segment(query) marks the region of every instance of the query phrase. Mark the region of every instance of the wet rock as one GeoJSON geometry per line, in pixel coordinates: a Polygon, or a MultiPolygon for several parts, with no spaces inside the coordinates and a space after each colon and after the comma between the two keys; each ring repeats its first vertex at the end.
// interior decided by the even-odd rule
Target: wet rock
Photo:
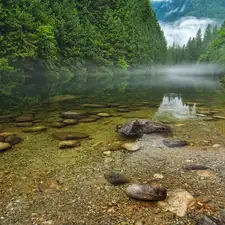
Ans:
{"type": "Polygon", "coordinates": [[[190,193],[185,190],[181,189],[178,189],[168,193],[168,197],[169,196],[166,201],[158,204],[166,211],[170,211],[174,213],[178,216],[180,217],[184,217],[185,216],[189,206],[194,203],[194,198],[190,193]]]}
{"type": "Polygon", "coordinates": [[[12,147],[9,143],[1,142],[0,143],[0,152],[6,151],[7,150],[11,148],[12,147]]]}
{"type": "Polygon", "coordinates": [[[187,146],[189,144],[184,140],[163,140],[163,144],[168,147],[170,148],[181,147],[187,146]]]}
{"type": "Polygon", "coordinates": [[[129,151],[137,151],[141,149],[141,145],[137,143],[125,143],[121,146],[124,150],[125,149],[129,151]]]}
{"type": "Polygon", "coordinates": [[[79,121],[75,119],[65,119],[67,120],[63,120],[63,123],[67,125],[74,125],[78,124],[79,121]]]}
{"type": "Polygon", "coordinates": [[[71,140],[67,140],[69,141],[61,141],[58,146],[59,146],[60,149],[73,148],[80,146],[80,142],[71,140]]]}
{"type": "Polygon", "coordinates": [[[111,172],[104,174],[105,179],[110,183],[114,185],[121,185],[127,183],[129,183],[129,180],[125,177],[119,173],[114,172],[111,172]]]}
{"type": "Polygon", "coordinates": [[[70,119],[75,119],[80,118],[88,114],[87,113],[86,111],[78,110],[71,110],[73,111],[63,112],[61,116],[63,117],[61,118],[70,119]]]}
{"type": "Polygon", "coordinates": [[[111,115],[107,113],[98,113],[97,115],[101,117],[111,117],[111,115]]]}
{"type": "Polygon", "coordinates": [[[58,190],[60,189],[60,185],[58,180],[50,179],[43,181],[38,184],[37,187],[40,192],[45,193],[53,193],[58,190]]]}
{"type": "Polygon", "coordinates": [[[107,106],[99,104],[85,104],[81,105],[82,107],[89,108],[103,108],[107,107],[107,106]]]}
{"type": "Polygon", "coordinates": [[[205,178],[215,178],[216,177],[216,173],[213,171],[209,169],[205,170],[201,170],[197,171],[197,174],[202,177],[205,178]]]}
{"type": "Polygon", "coordinates": [[[62,128],[66,126],[64,123],[60,122],[53,122],[55,123],[51,123],[49,126],[53,128],[62,128]]]}
{"type": "Polygon", "coordinates": [[[5,142],[10,143],[8,144],[14,145],[19,143],[23,141],[23,139],[22,138],[15,135],[15,134],[10,136],[9,135],[6,139],[5,137],[5,142]]]}
{"type": "Polygon", "coordinates": [[[90,136],[84,133],[74,132],[56,132],[58,133],[54,133],[53,135],[56,139],[63,140],[71,140],[82,139],[87,138],[90,136]]]}
{"type": "Polygon", "coordinates": [[[129,186],[128,187],[126,190],[127,195],[132,198],[140,200],[158,201],[161,201],[166,199],[167,194],[167,190],[164,188],[160,186],[153,185],[147,184],[133,184],[129,186]]]}
{"type": "Polygon", "coordinates": [[[220,220],[214,217],[210,216],[204,216],[195,224],[198,225],[224,225],[224,223],[220,220]]]}
{"type": "Polygon", "coordinates": [[[19,123],[16,123],[15,126],[18,127],[32,127],[33,125],[33,123],[31,122],[23,122],[19,123]]]}
{"type": "Polygon", "coordinates": [[[25,133],[40,132],[45,131],[48,129],[44,126],[36,126],[38,127],[34,127],[23,129],[22,131],[25,133]]]}
{"type": "Polygon", "coordinates": [[[163,133],[169,135],[173,134],[172,133],[172,129],[168,126],[163,124],[157,123],[154,122],[149,120],[140,119],[128,123],[119,128],[118,131],[121,135],[129,137],[139,137],[143,135],[144,134],[159,133],[163,133]]]}
{"type": "Polygon", "coordinates": [[[202,165],[194,164],[190,164],[192,165],[188,165],[183,168],[186,170],[205,170],[209,169],[209,167],[202,165]]]}
{"type": "Polygon", "coordinates": [[[34,119],[33,115],[24,115],[16,118],[16,122],[32,122],[34,119]]]}

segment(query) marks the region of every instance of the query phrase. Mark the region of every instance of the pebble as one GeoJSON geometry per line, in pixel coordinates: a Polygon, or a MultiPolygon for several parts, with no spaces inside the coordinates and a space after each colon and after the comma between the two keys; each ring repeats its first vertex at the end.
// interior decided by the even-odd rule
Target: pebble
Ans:
{"type": "Polygon", "coordinates": [[[0,143],[0,152],[4,151],[11,148],[12,147],[9,143],[1,142],[0,143]]]}
{"type": "Polygon", "coordinates": [[[129,151],[137,151],[141,149],[141,145],[137,143],[125,143],[121,146],[124,150],[125,149],[129,151]]]}
{"type": "Polygon", "coordinates": [[[59,148],[62,149],[70,148],[79,147],[80,146],[80,142],[71,140],[67,140],[69,141],[61,141],[58,145],[59,148]]]}
{"type": "Polygon", "coordinates": [[[119,173],[115,172],[111,172],[104,174],[105,179],[110,183],[114,185],[121,185],[127,183],[129,183],[129,180],[125,177],[119,173]]]}
{"type": "Polygon", "coordinates": [[[160,186],[147,184],[132,184],[131,186],[130,184],[126,190],[127,195],[132,198],[140,200],[159,201],[165,200],[167,196],[167,190],[164,188],[160,186]]]}

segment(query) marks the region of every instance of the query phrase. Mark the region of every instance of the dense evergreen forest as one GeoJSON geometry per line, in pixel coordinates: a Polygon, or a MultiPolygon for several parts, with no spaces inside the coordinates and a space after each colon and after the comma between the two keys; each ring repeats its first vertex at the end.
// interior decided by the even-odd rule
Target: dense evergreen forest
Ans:
{"type": "Polygon", "coordinates": [[[82,90],[87,83],[100,83],[103,76],[111,80],[113,75],[119,71],[127,71],[138,66],[142,65],[165,62],[166,54],[166,42],[153,10],[148,0],[102,0],[98,1],[88,0],[2,0],[0,4],[1,13],[0,18],[1,22],[0,45],[0,101],[9,104],[10,101],[15,102],[35,102],[52,95],[63,94],[72,90],[74,92],[82,90]]]}

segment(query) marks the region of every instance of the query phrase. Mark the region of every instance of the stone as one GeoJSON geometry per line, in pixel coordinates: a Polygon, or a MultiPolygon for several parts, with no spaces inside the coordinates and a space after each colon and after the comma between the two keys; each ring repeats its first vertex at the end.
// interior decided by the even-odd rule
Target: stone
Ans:
{"type": "Polygon", "coordinates": [[[168,147],[170,148],[183,147],[188,145],[188,143],[184,140],[163,140],[163,144],[168,147]]]}
{"type": "Polygon", "coordinates": [[[152,176],[156,179],[163,179],[165,177],[161,174],[157,174],[157,173],[152,176]]]}
{"type": "Polygon", "coordinates": [[[129,151],[134,151],[132,152],[137,151],[141,149],[141,145],[137,143],[125,143],[121,146],[124,150],[125,149],[129,151]]]}
{"type": "Polygon", "coordinates": [[[222,146],[219,144],[215,144],[211,147],[216,148],[218,148],[222,146]]]}
{"type": "Polygon", "coordinates": [[[129,185],[126,190],[126,193],[129,197],[140,200],[157,201],[162,201],[166,199],[167,195],[167,190],[164,188],[160,186],[147,184],[131,184],[133,185],[129,185]]]}
{"type": "Polygon", "coordinates": [[[4,142],[5,141],[5,137],[1,136],[0,137],[0,142],[4,142]]]}
{"type": "Polygon", "coordinates": [[[11,148],[12,147],[9,143],[1,142],[0,143],[0,152],[6,151],[7,150],[11,148]]]}
{"type": "Polygon", "coordinates": [[[79,121],[75,119],[65,119],[67,120],[63,120],[63,123],[67,125],[75,125],[79,123],[79,121]]]}
{"type": "Polygon", "coordinates": [[[84,123],[89,123],[94,122],[98,120],[97,118],[93,118],[89,117],[91,118],[84,118],[80,120],[79,121],[79,122],[84,123]]]}
{"type": "Polygon", "coordinates": [[[194,205],[195,200],[193,196],[190,193],[183,189],[176,189],[176,190],[169,192],[168,193],[168,197],[165,202],[163,202],[159,204],[165,211],[169,211],[174,213],[178,216],[180,217],[184,217],[185,216],[188,209],[193,203],[194,205]]]}
{"type": "Polygon", "coordinates": [[[56,96],[49,98],[44,101],[44,103],[53,103],[62,102],[73,101],[79,99],[79,97],[71,95],[59,95],[57,96],[56,96]]]}
{"type": "Polygon", "coordinates": [[[14,135],[13,133],[9,132],[2,132],[4,133],[0,133],[0,137],[8,138],[6,137],[14,135]]]}
{"type": "Polygon", "coordinates": [[[103,108],[108,107],[106,105],[96,104],[85,104],[81,105],[82,107],[89,108],[103,108]]]}
{"type": "Polygon", "coordinates": [[[194,164],[190,164],[192,165],[188,165],[183,168],[186,170],[205,170],[209,169],[209,167],[202,165],[194,164]]]}
{"type": "Polygon", "coordinates": [[[23,141],[23,139],[22,138],[15,135],[15,134],[10,136],[9,135],[6,139],[5,137],[5,142],[10,143],[8,144],[14,145],[19,143],[23,141]]]}
{"type": "Polygon", "coordinates": [[[111,172],[104,174],[105,179],[110,183],[114,185],[121,185],[127,183],[129,183],[129,180],[125,177],[119,173],[115,172],[111,172]]]}
{"type": "Polygon", "coordinates": [[[197,174],[202,177],[207,178],[211,178],[209,177],[214,178],[216,177],[216,173],[213,171],[209,169],[205,170],[201,170],[197,171],[197,174]]]}
{"type": "Polygon", "coordinates": [[[71,140],[67,140],[69,141],[61,141],[58,146],[60,149],[72,148],[79,147],[80,146],[80,142],[71,140]]]}
{"type": "Polygon", "coordinates": [[[53,135],[56,139],[63,140],[71,140],[82,139],[87,138],[90,136],[84,133],[74,132],[56,132],[58,133],[54,133],[53,135]]]}
{"type": "Polygon", "coordinates": [[[97,115],[101,117],[111,117],[111,115],[107,113],[98,113],[97,115]]]}
{"type": "Polygon", "coordinates": [[[37,186],[37,188],[40,192],[45,193],[54,193],[54,192],[59,190],[60,189],[60,185],[58,180],[51,179],[47,179],[47,180],[40,182],[37,186]]]}
{"type": "Polygon", "coordinates": [[[78,110],[70,110],[72,111],[64,112],[63,112],[61,116],[63,117],[61,118],[70,119],[76,119],[81,118],[86,115],[87,115],[87,112],[86,111],[78,110]]]}
{"type": "Polygon", "coordinates": [[[197,113],[207,115],[212,115],[213,113],[211,111],[205,110],[197,110],[197,113]]]}
{"type": "Polygon", "coordinates": [[[38,127],[34,127],[23,129],[22,131],[25,133],[40,132],[45,131],[48,129],[44,126],[36,126],[38,127]]]}
{"type": "Polygon", "coordinates": [[[16,122],[32,122],[34,119],[33,115],[23,115],[21,116],[16,118],[16,122]]]}
{"type": "Polygon", "coordinates": [[[130,110],[125,108],[118,108],[117,111],[120,112],[124,113],[129,112],[130,112],[130,110]]]}
{"type": "Polygon", "coordinates": [[[213,118],[218,119],[225,120],[225,117],[223,116],[215,116],[217,115],[213,116],[213,118]]]}
{"type": "Polygon", "coordinates": [[[195,224],[198,225],[224,225],[223,221],[220,220],[212,216],[204,216],[195,224]]]}
{"type": "Polygon", "coordinates": [[[16,123],[15,126],[18,127],[32,127],[33,125],[33,123],[31,122],[23,122],[19,123],[16,123]]]}
{"type": "Polygon", "coordinates": [[[118,131],[121,135],[128,137],[140,137],[144,134],[161,133],[165,134],[170,135],[172,134],[172,130],[169,126],[151,121],[150,120],[138,119],[139,120],[135,120],[128,123],[119,128],[118,131]]]}
{"type": "Polygon", "coordinates": [[[62,128],[66,126],[67,125],[61,122],[54,122],[49,125],[49,126],[53,128],[62,128]]]}

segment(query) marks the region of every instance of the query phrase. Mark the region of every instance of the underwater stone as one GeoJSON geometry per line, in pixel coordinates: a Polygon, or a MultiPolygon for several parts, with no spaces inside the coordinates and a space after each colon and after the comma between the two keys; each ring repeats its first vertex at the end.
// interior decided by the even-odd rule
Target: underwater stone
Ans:
{"type": "Polygon", "coordinates": [[[88,135],[83,133],[75,132],[56,132],[58,133],[54,133],[53,135],[56,139],[63,140],[71,140],[80,139],[87,138],[90,136],[88,135]]]}
{"type": "Polygon", "coordinates": [[[181,147],[187,146],[188,144],[186,141],[182,140],[163,140],[163,144],[168,147],[170,148],[181,147]]]}
{"type": "Polygon", "coordinates": [[[34,120],[34,119],[33,115],[23,115],[21,116],[16,118],[16,122],[30,122],[34,120]]]}
{"type": "Polygon", "coordinates": [[[97,115],[101,117],[111,117],[111,115],[107,113],[98,113],[97,115]]]}
{"type": "Polygon", "coordinates": [[[45,131],[48,129],[44,126],[36,126],[38,127],[33,127],[24,129],[22,130],[24,133],[28,133],[37,132],[45,131]]]}
{"type": "Polygon", "coordinates": [[[67,120],[63,120],[63,123],[67,125],[75,125],[79,123],[79,121],[75,119],[65,119],[67,120]]]}
{"type": "Polygon", "coordinates": [[[167,190],[164,188],[160,186],[153,185],[147,184],[133,184],[129,186],[128,187],[126,190],[127,195],[132,198],[140,200],[157,201],[161,201],[166,199],[167,195],[167,190]]]}
{"type": "Polygon", "coordinates": [[[114,185],[121,185],[127,183],[129,183],[129,180],[125,177],[119,173],[115,172],[111,172],[104,174],[105,179],[110,183],[114,185]]]}
{"type": "Polygon", "coordinates": [[[72,148],[80,146],[80,142],[76,141],[68,140],[70,141],[61,141],[58,146],[59,146],[60,149],[72,148]]]}
{"type": "Polygon", "coordinates": [[[53,128],[62,128],[66,126],[64,123],[60,122],[53,122],[55,123],[51,123],[49,126],[53,128]]]}
{"type": "Polygon", "coordinates": [[[2,152],[6,150],[11,148],[12,147],[9,143],[1,142],[0,143],[0,152],[2,152]]]}
{"type": "Polygon", "coordinates": [[[16,123],[15,126],[18,127],[32,127],[33,125],[33,123],[31,122],[23,122],[19,123],[16,123]]]}
{"type": "Polygon", "coordinates": [[[86,111],[79,110],[75,110],[73,111],[63,112],[62,115],[63,118],[68,119],[76,119],[81,117],[88,114],[87,113],[86,111]]]}
{"type": "Polygon", "coordinates": [[[106,105],[96,104],[85,104],[81,105],[82,107],[91,108],[103,108],[108,107],[106,105]]]}
{"type": "Polygon", "coordinates": [[[5,140],[5,142],[10,143],[8,144],[14,145],[19,143],[24,140],[22,138],[17,136],[14,134],[15,135],[8,136],[5,140]]]}
{"type": "Polygon", "coordinates": [[[98,120],[97,118],[93,118],[89,117],[91,118],[84,118],[79,121],[80,122],[87,123],[94,122],[98,120]]]}

